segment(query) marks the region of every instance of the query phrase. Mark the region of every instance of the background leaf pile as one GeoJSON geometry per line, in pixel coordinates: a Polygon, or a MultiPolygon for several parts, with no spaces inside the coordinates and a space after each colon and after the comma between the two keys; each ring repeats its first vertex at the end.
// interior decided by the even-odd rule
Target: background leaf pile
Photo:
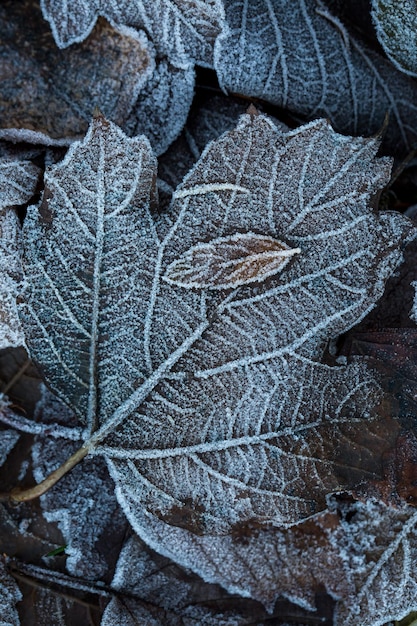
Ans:
{"type": "Polygon", "coordinates": [[[189,625],[291,624],[382,625],[411,621],[416,610],[417,500],[415,228],[400,212],[415,218],[417,101],[414,2],[303,0],[110,1],[5,0],[0,7],[0,263],[2,269],[0,311],[0,473],[3,491],[41,481],[83,444],[90,454],[38,501],[16,505],[0,502],[0,613],[6,624],[189,625]]]}

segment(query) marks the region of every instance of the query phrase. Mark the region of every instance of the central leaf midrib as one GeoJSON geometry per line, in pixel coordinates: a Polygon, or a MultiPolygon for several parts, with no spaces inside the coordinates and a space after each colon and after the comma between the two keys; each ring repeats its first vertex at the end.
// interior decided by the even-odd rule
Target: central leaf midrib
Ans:
{"type": "Polygon", "coordinates": [[[89,388],[87,422],[90,433],[95,431],[98,423],[97,416],[98,377],[97,376],[97,357],[99,333],[98,324],[99,320],[100,304],[101,271],[104,242],[104,222],[105,200],[104,170],[105,160],[105,153],[104,138],[100,136],[100,148],[99,161],[97,173],[97,215],[95,245],[94,270],[93,277],[93,301],[91,327],[90,360],[89,363],[89,388]]]}

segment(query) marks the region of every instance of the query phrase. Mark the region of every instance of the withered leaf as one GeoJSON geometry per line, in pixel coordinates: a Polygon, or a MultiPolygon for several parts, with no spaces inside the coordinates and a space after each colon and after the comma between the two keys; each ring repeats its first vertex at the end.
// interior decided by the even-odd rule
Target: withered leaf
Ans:
{"type": "Polygon", "coordinates": [[[417,13],[415,3],[411,0],[372,0],[372,15],[376,29],[378,39],[387,55],[397,68],[403,72],[412,76],[417,76],[417,13]]]}
{"type": "Polygon", "coordinates": [[[128,29],[117,31],[102,18],[86,41],[68,50],[62,51],[58,49],[37,5],[31,0],[15,3],[8,0],[0,6],[0,75],[2,82],[2,92],[0,102],[1,123],[0,138],[52,145],[66,145],[85,134],[95,107],[99,107],[102,112],[117,123],[123,126],[132,114],[140,92],[155,68],[154,52],[144,33],[137,33],[128,29]]]}
{"type": "Polygon", "coordinates": [[[283,270],[293,256],[301,252],[300,248],[291,248],[285,244],[273,238],[251,233],[236,233],[230,236],[217,238],[207,243],[201,243],[191,248],[179,259],[169,265],[164,276],[164,280],[175,285],[186,287],[217,289],[228,289],[255,282],[261,282],[267,278],[283,270]]]}
{"type": "Polygon", "coordinates": [[[405,152],[411,149],[416,139],[417,117],[416,102],[417,88],[413,81],[399,72],[382,56],[365,47],[349,33],[337,17],[332,15],[322,2],[314,0],[299,0],[289,3],[284,0],[224,0],[228,28],[218,38],[215,51],[215,65],[222,88],[228,92],[260,98],[308,118],[327,117],[337,131],[357,135],[369,135],[379,132],[388,110],[390,117],[384,140],[384,147],[393,152],[405,152]]]}
{"type": "Polygon", "coordinates": [[[31,353],[44,370],[47,381],[87,424],[91,434],[84,443],[92,454],[104,455],[117,486],[118,498],[135,528],[135,508],[144,507],[168,521],[202,532],[226,533],[233,525],[249,521],[290,525],[325,507],[327,492],[379,477],[382,453],[393,446],[399,429],[394,420],[376,418],[372,411],[380,396],[377,382],[364,363],[356,362],[344,369],[319,364],[327,339],[347,330],[367,313],[382,293],[385,281],[401,259],[400,245],[415,234],[410,222],[397,213],[374,213],[368,206],[369,199],[389,177],[390,159],[374,159],[379,140],[341,137],[323,119],[284,134],[264,115],[244,115],[235,129],[209,145],[173,197],[173,225],[161,235],[150,211],[156,177],[155,161],[145,138],[131,139],[101,117],[94,120],[84,141],[73,145],[62,163],[51,168],[45,177],[50,217],[47,224],[35,208],[29,212],[25,225],[25,269],[27,282],[22,313],[31,353]],[[184,289],[161,280],[170,264],[200,242],[231,236],[237,232],[257,232],[302,250],[282,272],[227,293],[184,289]]]}
{"type": "Polygon", "coordinates": [[[115,23],[145,30],[152,40],[160,56],[169,58],[171,62],[181,68],[195,61],[204,65],[211,65],[215,40],[223,25],[224,13],[222,0],[109,0],[74,0],[69,3],[63,0],[40,0],[44,17],[50,22],[55,40],[60,49],[85,39],[93,28],[97,18],[100,15],[115,23]]]}
{"type": "MultiPolygon", "coordinates": [[[[127,523],[118,505],[104,459],[97,457],[86,459],[84,466],[78,466],[40,499],[43,517],[49,523],[56,523],[61,532],[65,543],[66,569],[70,574],[89,580],[108,580],[108,572],[112,570],[126,530],[127,523]]],[[[38,483],[71,455],[79,445],[72,441],[57,442],[48,433],[48,421],[60,414],[61,420],[66,414],[71,424],[74,415],[48,391],[40,403],[36,416],[45,426],[44,435],[36,438],[32,448],[32,471],[38,483]]]]}
{"type": "MultiPolygon", "coordinates": [[[[309,520],[287,529],[273,527],[261,528],[249,525],[235,528],[232,534],[221,536],[206,535],[199,536],[183,528],[175,527],[166,523],[145,511],[136,511],[136,530],[143,541],[156,551],[183,567],[191,570],[207,582],[221,585],[228,591],[246,598],[252,598],[262,603],[269,613],[273,612],[277,599],[284,597],[310,611],[316,611],[316,594],[322,587],[334,597],[349,597],[354,588],[344,572],[343,559],[338,550],[330,541],[329,534],[338,526],[339,518],[335,512],[324,511],[309,520]]],[[[142,587],[142,595],[149,583],[147,579],[143,580],[143,569],[138,565],[137,549],[130,549],[130,560],[126,552],[122,552],[118,566],[117,584],[130,591],[129,583],[138,579],[137,587],[142,587]]],[[[176,597],[181,598],[180,590],[175,588],[176,597]]],[[[171,594],[165,593],[163,597],[169,601],[171,594]]]]}

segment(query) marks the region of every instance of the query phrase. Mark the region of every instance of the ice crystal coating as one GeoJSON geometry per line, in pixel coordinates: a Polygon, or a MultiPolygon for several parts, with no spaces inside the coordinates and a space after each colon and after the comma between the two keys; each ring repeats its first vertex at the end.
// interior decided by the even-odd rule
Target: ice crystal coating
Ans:
{"type": "Polygon", "coordinates": [[[143,134],[147,136],[155,153],[159,155],[165,152],[169,146],[177,137],[184,127],[194,94],[194,68],[190,66],[183,68],[177,68],[166,60],[158,60],[155,69],[141,91],[137,101],[123,127],[130,136],[143,134]]]}
{"type": "Polygon", "coordinates": [[[413,0],[372,0],[372,14],[379,42],[383,47],[386,54],[398,69],[411,76],[417,76],[417,16],[416,5],[413,0]]]}
{"type": "Polygon", "coordinates": [[[34,194],[40,177],[40,169],[29,161],[16,158],[0,158],[0,211],[3,211],[7,207],[12,207],[18,205],[22,205],[28,202],[34,194]]]}
{"type": "Polygon", "coordinates": [[[171,227],[158,235],[150,208],[154,198],[155,162],[146,139],[130,139],[102,117],[95,119],[84,141],[73,146],[62,163],[48,171],[41,209],[30,211],[25,227],[27,288],[22,312],[32,355],[40,363],[50,384],[89,426],[92,434],[86,444],[92,453],[104,455],[118,487],[119,498],[134,525],[134,502],[175,524],[201,532],[227,532],[232,525],[250,521],[290,525],[325,507],[325,494],[381,474],[381,455],[394,444],[398,428],[392,421],[373,419],[372,410],[379,397],[378,385],[363,363],[336,369],[317,363],[328,339],[349,329],[375,305],[389,276],[401,260],[400,244],[415,234],[408,219],[393,213],[374,213],[368,204],[373,194],[389,179],[390,159],[375,159],[379,139],[348,138],[335,133],[324,119],[284,134],[265,115],[243,115],[237,127],[211,144],[174,194],[171,227]],[[302,250],[281,273],[231,291],[191,290],[169,284],[162,279],[170,264],[201,242],[232,236],[237,232],[261,234],[302,250]]]}
{"type": "Polygon", "coordinates": [[[186,287],[221,289],[228,289],[255,282],[261,282],[267,278],[283,270],[294,255],[300,253],[300,248],[293,249],[271,237],[267,237],[253,233],[236,233],[230,236],[215,239],[208,243],[198,244],[190,249],[179,259],[169,265],[164,276],[166,281],[175,285],[186,287]]]}
{"type": "MultiPolygon", "coordinates": [[[[354,588],[347,580],[343,570],[343,563],[338,550],[329,540],[326,532],[339,524],[337,514],[326,511],[299,525],[286,529],[272,527],[264,529],[248,528],[226,536],[197,535],[185,529],[172,526],[145,511],[135,510],[135,529],[143,541],[154,550],[182,566],[193,571],[205,581],[222,585],[228,592],[255,599],[263,603],[267,610],[272,612],[276,601],[280,597],[284,597],[310,611],[316,610],[315,597],[319,587],[324,585],[328,593],[335,597],[348,597],[354,588]]],[[[143,551],[139,560],[139,547],[130,544],[130,554],[126,549],[121,554],[113,585],[118,589],[133,590],[128,584],[137,580],[136,586],[141,588],[141,597],[150,592],[149,582],[143,570],[145,558],[143,551]]],[[[181,589],[179,585],[171,591],[181,599],[181,589]]],[[[163,598],[171,598],[170,589],[163,594],[163,598]]],[[[155,602],[156,598],[151,595],[150,600],[155,602]]],[[[162,574],[158,574],[160,586],[162,574]]]]}
{"type": "Polygon", "coordinates": [[[17,312],[16,299],[18,292],[18,287],[21,276],[21,229],[18,217],[14,210],[9,208],[2,208],[0,212],[0,323],[0,348],[25,346],[25,340],[17,312]]]}
{"type": "Polygon", "coordinates": [[[299,0],[289,3],[285,0],[224,0],[228,28],[217,39],[215,51],[215,65],[222,88],[230,92],[260,98],[309,118],[328,117],[336,130],[355,135],[370,135],[379,131],[383,124],[386,113],[390,112],[390,121],[383,145],[394,151],[411,149],[416,139],[416,127],[409,121],[415,117],[417,88],[411,80],[399,73],[381,56],[365,48],[349,34],[341,23],[322,4],[312,0],[299,0]]]}
{"type": "Polygon", "coordinates": [[[156,247],[156,237],[149,211],[156,161],[146,137],[131,140],[100,116],[95,119],[83,143],[74,144],[63,161],[46,173],[43,201],[39,208],[31,207],[25,222],[26,242],[25,274],[28,280],[26,299],[26,321],[31,330],[31,350],[40,355],[45,376],[54,390],[93,431],[97,420],[104,423],[132,392],[140,368],[146,370],[140,359],[143,352],[143,326],[148,304],[142,300],[142,283],[148,274],[147,250],[156,247]],[[133,352],[140,360],[131,362],[133,352]],[[55,321],[51,325],[51,313],[55,321]]]}
{"type": "Polygon", "coordinates": [[[169,57],[172,62],[179,67],[185,67],[192,60],[204,65],[212,65],[212,59],[214,42],[223,25],[224,15],[222,0],[73,0],[69,3],[65,0],[41,0],[41,6],[44,17],[50,22],[53,34],[57,45],[62,48],[84,40],[92,30],[98,16],[103,16],[112,22],[145,30],[155,44],[159,55],[169,57]]]}
{"type": "Polygon", "coordinates": [[[197,586],[195,579],[187,580],[187,576],[179,568],[174,566],[158,555],[152,554],[137,537],[131,537],[125,544],[120,554],[112,585],[119,594],[109,604],[104,614],[101,626],[111,626],[131,624],[143,624],[157,626],[196,626],[200,625],[211,626],[242,626],[248,623],[253,623],[253,620],[232,610],[221,611],[214,603],[215,596],[210,586],[200,582],[197,586]],[[179,570],[180,576],[174,576],[179,570]]]}
{"type": "Polygon", "coordinates": [[[414,507],[392,509],[378,503],[368,502],[364,504],[358,503],[348,509],[349,521],[345,521],[331,539],[337,546],[343,559],[347,577],[352,582],[354,590],[350,597],[338,605],[335,620],[336,626],[356,626],[359,622],[364,626],[381,626],[389,622],[402,619],[417,609],[417,579],[414,564],[417,557],[417,514],[414,507]]]}
{"type": "Polygon", "coordinates": [[[18,285],[21,278],[21,231],[18,216],[11,207],[27,203],[34,194],[39,180],[40,170],[29,161],[8,157],[0,158],[0,274],[1,278],[0,291],[0,348],[24,346],[25,342],[16,308],[16,298],[18,291],[18,285]]]}
{"type": "MultiPolygon", "coordinates": [[[[123,533],[126,522],[122,513],[118,506],[113,487],[104,462],[101,458],[88,458],[84,466],[78,466],[56,486],[41,498],[42,513],[46,521],[56,523],[62,533],[66,547],[65,552],[67,556],[66,567],[70,574],[90,580],[102,580],[113,563],[107,563],[105,557],[112,552],[109,548],[114,538],[123,533]]],[[[33,465],[35,479],[39,482],[69,457],[77,447],[67,442],[56,444],[56,440],[43,438],[32,446],[33,465]]]]}
{"type": "Polygon", "coordinates": [[[0,559],[0,626],[20,626],[20,622],[17,610],[15,605],[22,599],[22,595],[17,585],[12,577],[8,573],[3,561],[0,559]]]}

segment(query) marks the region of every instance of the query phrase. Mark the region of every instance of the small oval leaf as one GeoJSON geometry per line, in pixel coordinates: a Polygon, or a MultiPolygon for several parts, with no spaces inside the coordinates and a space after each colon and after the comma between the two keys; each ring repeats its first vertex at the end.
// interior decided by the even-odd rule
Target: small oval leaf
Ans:
{"type": "Polygon", "coordinates": [[[227,289],[254,282],[260,282],[282,270],[293,256],[301,252],[300,248],[293,249],[284,243],[271,237],[248,232],[250,233],[236,233],[232,235],[215,239],[208,243],[200,243],[192,247],[179,259],[169,265],[164,276],[165,281],[182,287],[191,288],[227,289]]]}

